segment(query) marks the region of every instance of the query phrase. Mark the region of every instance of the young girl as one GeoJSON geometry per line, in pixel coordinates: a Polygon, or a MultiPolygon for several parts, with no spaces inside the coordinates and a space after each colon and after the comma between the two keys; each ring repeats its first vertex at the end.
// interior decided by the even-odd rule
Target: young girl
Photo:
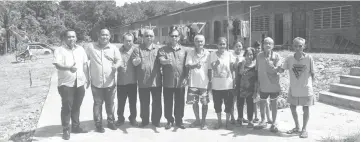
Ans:
{"type": "Polygon", "coordinates": [[[287,100],[290,105],[291,110],[292,114],[295,124],[295,128],[287,132],[289,134],[296,133],[300,132],[297,110],[296,112],[296,106],[303,106],[303,125],[302,130],[299,136],[301,138],[307,138],[308,136],[307,129],[306,129],[309,118],[309,106],[314,105],[314,97],[312,85],[314,80],[314,63],[313,59],[310,55],[303,52],[305,45],[305,39],[297,37],[293,40],[293,47],[296,52],[292,55],[286,58],[282,68],[280,66],[278,69],[279,72],[283,72],[285,70],[289,70],[290,82],[289,94],[287,100]]]}
{"type": "Polygon", "coordinates": [[[222,125],[221,115],[222,107],[223,102],[224,102],[225,108],[224,112],[226,113],[226,127],[227,129],[231,129],[231,124],[230,126],[229,121],[231,110],[233,103],[233,98],[232,91],[234,87],[233,78],[234,80],[233,72],[232,74],[233,68],[233,63],[234,63],[233,59],[231,52],[226,51],[227,43],[227,39],[224,37],[220,37],[218,40],[218,50],[210,54],[210,65],[212,69],[213,74],[212,85],[212,90],[214,106],[215,110],[217,114],[218,122],[216,126],[215,125],[215,129],[219,129],[222,125]]]}
{"type": "Polygon", "coordinates": [[[239,90],[239,95],[237,99],[238,104],[237,105],[238,112],[239,118],[243,118],[243,114],[244,102],[246,99],[247,109],[248,128],[252,128],[253,126],[252,120],[253,118],[253,98],[257,97],[257,84],[258,86],[257,79],[257,73],[255,68],[256,66],[256,53],[254,48],[250,47],[245,50],[245,55],[244,53],[245,60],[244,60],[238,65],[239,67],[238,71],[239,70],[238,74],[239,78],[240,81],[238,82],[239,90]]]}

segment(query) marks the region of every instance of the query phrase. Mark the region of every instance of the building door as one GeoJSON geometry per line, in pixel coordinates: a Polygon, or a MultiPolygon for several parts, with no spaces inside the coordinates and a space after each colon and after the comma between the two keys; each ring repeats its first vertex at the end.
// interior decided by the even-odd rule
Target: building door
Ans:
{"type": "Polygon", "coordinates": [[[275,45],[283,45],[283,29],[284,31],[283,24],[283,14],[276,14],[275,17],[275,45]]]}
{"type": "Polygon", "coordinates": [[[214,24],[214,43],[216,43],[218,39],[221,35],[222,33],[221,34],[222,30],[222,27],[220,26],[222,26],[220,21],[215,21],[214,24]]]}
{"type": "Polygon", "coordinates": [[[293,37],[292,39],[296,38],[294,37],[299,37],[306,38],[306,12],[301,10],[297,11],[294,11],[292,14],[292,29],[293,27],[292,34],[293,32],[292,37],[293,37]]]}

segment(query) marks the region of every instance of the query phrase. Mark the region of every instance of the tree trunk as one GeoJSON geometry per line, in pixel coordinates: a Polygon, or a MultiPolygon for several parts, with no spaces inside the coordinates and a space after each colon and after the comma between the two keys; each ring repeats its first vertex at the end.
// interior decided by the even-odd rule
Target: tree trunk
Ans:
{"type": "Polygon", "coordinates": [[[4,26],[6,30],[6,34],[5,41],[6,39],[5,44],[6,42],[5,47],[4,53],[5,52],[4,54],[7,54],[9,49],[10,49],[10,33],[8,27],[9,29],[9,17],[8,17],[9,15],[7,11],[5,11],[4,18],[4,26]]]}

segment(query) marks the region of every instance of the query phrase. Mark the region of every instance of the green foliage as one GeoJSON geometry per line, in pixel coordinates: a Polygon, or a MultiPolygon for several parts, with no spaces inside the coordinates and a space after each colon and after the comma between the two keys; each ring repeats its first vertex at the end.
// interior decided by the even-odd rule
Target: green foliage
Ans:
{"type": "MultiPolygon", "coordinates": [[[[121,7],[117,7],[115,1],[58,1],[60,2],[52,1],[0,1],[0,29],[5,28],[10,26],[14,26],[21,30],[26,31],[27,35],[32,41],[43,42],[50,44],[56,44],[60,42],[59,37],[60,33],[66,29],[73,29],[77,32],[78,41],[83,41],[87,39],[91,36],[93,40],[97,37],[91,31],[96,31],[100,28],[110,28],[125,25],[140,20],[144,20],[148,18],[190,6],[192,5],[186,2],[166,1],[160,1],[140,2],[128,4],[128,3],[121,7]]],[[[0,34],[0,39],[6,39],[10,46],[6,49],[14,48],[15,44],[9,42],[13,42],[14,36],[7,38],[5,33],[0,34]]]]}

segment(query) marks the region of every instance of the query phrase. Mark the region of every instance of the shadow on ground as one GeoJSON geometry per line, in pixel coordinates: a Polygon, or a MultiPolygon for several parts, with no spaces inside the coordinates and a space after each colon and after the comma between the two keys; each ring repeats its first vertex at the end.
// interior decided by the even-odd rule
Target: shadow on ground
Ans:
{"type": "MultiPolygon", "coordinates": [[[[279,130],[279,132],[275,133],[274,133],[269,130],[270,124],[267,128],[259,130],[256,130],[252,128],[247,128],[247,124],[243,123],[242,127],[240,124],[233,124],[232,123],[231,128],[228,133],[219,134],[222,136],[231,136],[235,137],[242,136],[250,135],[269,136],[288,137],[299,136],[297,135],[292,135],[286,134],[286,131],[284,130],[279,130]]],[[[208,129],[208,130],[212,130],[216,131],[218,130],[214,128],[216,125],[218,121],[217,119],[207,119],[206,121],[208,129]]],[[[185,125],[189,128],[191,127],[191,123],[195,121],[195,119],[186,119],[184,120],[185,124],[186,122],[189,124],[185,125]]],[[[222,122],[223,126],[219,129],[221,129],[225,130],[226,129],[225,125],[225,121],[223,118],[222,122]]],[[[194,129],[198,129],[200,128],[196,128],[194,129]]]]}

